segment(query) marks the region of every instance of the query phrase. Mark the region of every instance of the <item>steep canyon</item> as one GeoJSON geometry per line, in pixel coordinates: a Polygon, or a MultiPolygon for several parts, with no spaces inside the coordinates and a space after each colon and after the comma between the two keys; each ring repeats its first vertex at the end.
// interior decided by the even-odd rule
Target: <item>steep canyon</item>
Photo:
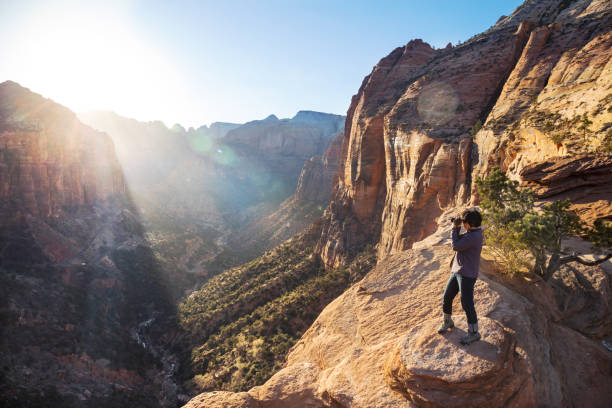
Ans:
{"type": "Polygon", "coordinates": [[[362,83],[347,112],[339,166],[329,206],[314,227],[321,229],[314,251],[328,271],[346,265],[367,246],[376,245],[378,263],[370,273],[327,306],[289,353],[284,367],[262,385],[234,393],[223,391],[204,393],[193,399],[187,407],[379,407],[446,406],[607,406],[611,397],[610,319],[609,298],[612,270],[609,263],[592,267],[565,266],[547,283],[537,279],[511,280],[500,275],[492,259],[482,260],[483,276],[477,289],[485,341],[469,349],[459,348],[456,336],[432,335],[440,312],[439,303],[452,251],[448,248],[449,218],[464,207],[480,202],[473,181],[497,166],[522,185],[534,188],[540,201],[570,198],[573,210],[586,222],[612,219],[612,169],[610,165],[612,110],[611,46],[612,6],[603,0],[565,1],[528,1],[486,31],[458,45],[436,50],[420,40],[413,40],[382,58],[362,83]]]}

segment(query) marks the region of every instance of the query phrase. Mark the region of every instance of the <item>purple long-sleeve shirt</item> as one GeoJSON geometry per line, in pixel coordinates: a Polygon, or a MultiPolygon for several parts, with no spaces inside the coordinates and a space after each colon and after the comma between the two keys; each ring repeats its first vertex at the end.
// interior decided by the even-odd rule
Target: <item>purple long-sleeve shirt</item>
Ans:
{"type": "Polygon", "coordinates": [[[459,274],[466,277],[474,278],[478,277],[481,252],[482,251],[483,237],[482,230],[479,228],[470,230],[464,234],[460,234],[460,227],[452,229],[452,249],[456,251],[451,264],[451,272],[459,274]]]}

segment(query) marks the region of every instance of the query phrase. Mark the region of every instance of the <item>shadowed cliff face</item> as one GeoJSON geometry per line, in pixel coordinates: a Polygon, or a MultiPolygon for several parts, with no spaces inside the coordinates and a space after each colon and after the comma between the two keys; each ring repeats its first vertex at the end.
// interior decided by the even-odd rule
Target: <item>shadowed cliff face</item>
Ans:
{"type": "MultiPolygon", "coordinates": [[[[610,5],[604,1],[577,1],[568,6],[562,1],[545,0],[526,4],[485,32],[456,47],[434,50],[420,40],[414,40],[383,58],[364,81],[348,110],[338,182],[334,188],[331,203],[324,216],[323,233],[317,248],[325,264],[331,266],[341,264],[366,243],[378,243],[378,257],[410,248],[412,244],[433,232],[433,222],[444,210],[470,201],[473,192],[472,179],[487,172],[494,165],[500,165],[516,177],[525,166],[559,156],[583,153],[593,156],[602,144],[612,118],[609,106],[611,26],[610,5]],[[561,113],[552,126],[571,128],[561,143],[553,142],[554,134],[542,132],[542,112],[561,113]],[[581,141],[576,117],[586,112],[593,121],[588,136],[581,141]],[[592,148],[580,150],[575,145],[586,142],[592,148]],[[480,131],[473,127],[478,122],[485,124],[480,131]]],[[[609,192],[610,177],[601,177],[589,184],[599,186],[598,198],[609,192]]],[[[598,207],[609,209],[590,216],[612,216],[609,200],[598,207]]],[[[585,206],[584,195],[578,192],[574,198],[585,206]]],[[[561,171],[556,179],[564,179],[561,171]]]]}
{"type": "Polygon", "coordinates": [[[302,231],[318,219],[329,202],[330,194],[337,172],[343,136],[341,132],[332,142],[322,156],[314,156],[305,163],[300,175],[295,193],[290,197],[281,203],[277,210],[268,215],[255,219],[243,228],[235,233],[228,242],[225,257],[247,261],[272,248],[302,231]]]}
{"type": "Polygon", "coordinates": [[[174,381],[178,360],[168,350],[179,337],[174,321],[173,289],[176,284],[160,266],[146,239],[138,211],[133,204],[110,137],[80,123],[69,110],[12,82],[0,83],[0,313],[0,405],[13,407],[44,406],[66,407],[137,406],[176,406],[178,388],[174,381]]]}

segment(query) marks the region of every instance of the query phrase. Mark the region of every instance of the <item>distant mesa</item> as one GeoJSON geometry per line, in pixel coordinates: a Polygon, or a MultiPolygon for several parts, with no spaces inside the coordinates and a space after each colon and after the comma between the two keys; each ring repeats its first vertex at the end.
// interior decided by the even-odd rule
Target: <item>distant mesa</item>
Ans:
{"type": "Polygon", "coordinates": [[[277,116],[273,114],[270,114],[269,116],[264,119],[264,121],[277,121],[279,120],[277,116]]]}
{"type": "Polygon", "coordinates": [[[185,128],[181,125],[177,123],[175,124],[174,124],[170,130],[173,132],[178,133],[184,133],[186,132],[185,128]]]}

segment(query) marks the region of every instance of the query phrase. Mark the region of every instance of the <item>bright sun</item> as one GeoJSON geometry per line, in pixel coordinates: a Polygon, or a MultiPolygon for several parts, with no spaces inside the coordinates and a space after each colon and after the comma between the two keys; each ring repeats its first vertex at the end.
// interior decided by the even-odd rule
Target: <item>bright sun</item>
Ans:
{"type": "Polygon", "coordinates": [[[106,10],[89,9],[84,12],[81,8],[77,14],[69,9],[60,10],[42,9],[29,20],[23,37],[14,42],[12,66],[5,79],[12,79],[65,105],[77,112],[93,109],[112,109],[138,118],[159,114],[159,118],[167,117],[169,110],[180,109],[181,92],[184,88],[181,83],[181,77],[170,59],[161,54],[158,47],[143,40],[144,37],[132,31],[125,17],[116,12],[110,13],[106,10]]]}

